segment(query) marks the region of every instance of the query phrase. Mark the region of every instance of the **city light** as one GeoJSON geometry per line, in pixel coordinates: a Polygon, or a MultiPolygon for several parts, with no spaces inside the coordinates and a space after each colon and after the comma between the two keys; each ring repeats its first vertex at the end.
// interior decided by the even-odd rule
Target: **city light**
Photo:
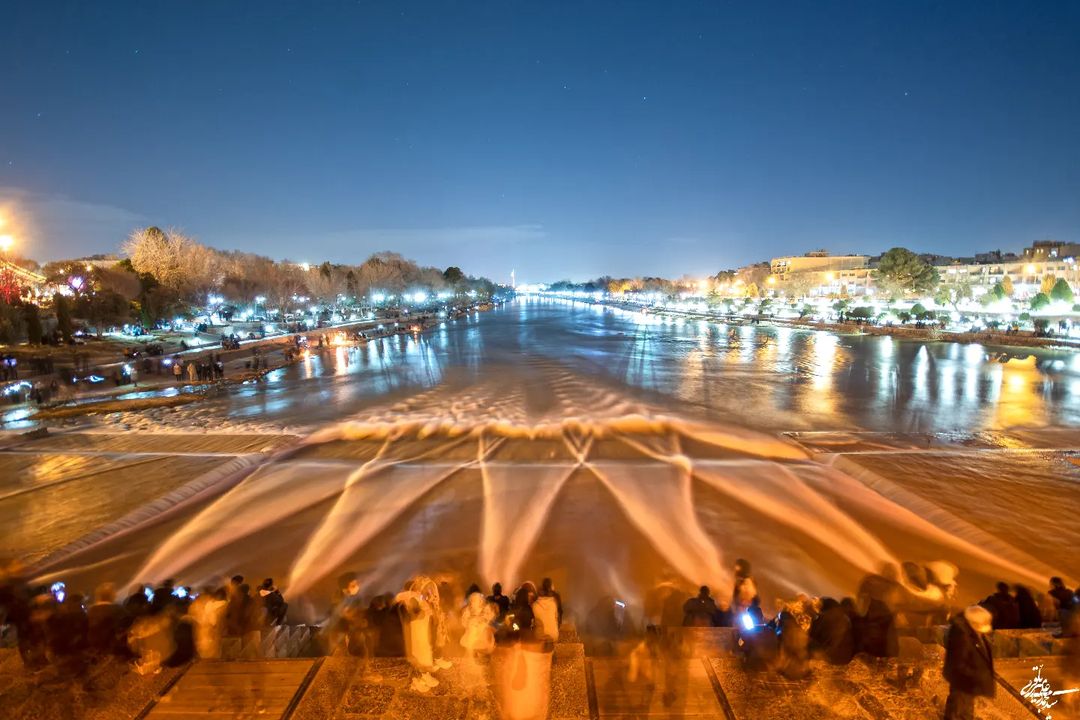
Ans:
{"type": "Polygon", "coordinates": [[[9,253],[14,246],[15,242],[14,237],[9,234],[0,235],[0,253],[9,253]]]}

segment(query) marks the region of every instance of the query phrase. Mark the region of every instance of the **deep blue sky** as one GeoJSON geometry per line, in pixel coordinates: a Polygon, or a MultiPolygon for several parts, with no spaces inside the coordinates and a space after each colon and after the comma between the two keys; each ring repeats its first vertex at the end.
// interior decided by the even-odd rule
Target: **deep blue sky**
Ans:
{"type": "Polygon", "coordinates": [[[898,245],[951,254],[1020,246],[1044,237],[1080,240],[1080,2],[850,2],[846,3],[586,2],[118,2],[35,1],[6,4],[0,18],[0,202],[14,218],[27,254],[42,259],[113,250],[132,227],[148,223],[178,226],[209,244],[301,260],[359,261],[375,250],[395,249],[425,264],[452,264],[505,281],[512,267],[521,281],[613,275],[703,273],[808,248],[872,252],[898,245]]]}

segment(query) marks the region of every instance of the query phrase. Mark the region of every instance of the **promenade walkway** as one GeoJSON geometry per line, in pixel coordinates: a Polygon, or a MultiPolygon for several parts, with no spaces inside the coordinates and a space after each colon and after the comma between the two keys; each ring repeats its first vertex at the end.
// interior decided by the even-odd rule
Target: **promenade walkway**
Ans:
{"type": "MultiPolygon", "coordinates": [[[[14,650],[0,650],[0,716],[14,720],[47,717],[95,720],[183,720],[198,718],[247,718],[267,720],[434,720],[508,717],[502,708],[507,694],[499,686],[514,676],[505,671],[514,658],[505,648],[474,666],[459,658],[451,669],[435,673],[441,684],[426,694],[410,689],[411,670],[403,658],[377,658],[367,673],[358,657],[343,657],[202,661],[147,677],[117,670],[101,673],[110,680],[60,684],[56,679],[27,676],[14,650]]],[[[898,682],[900,662],[859,659],[841,668],[814,662],[809,679],[789,681],[774,673],[748,673],[734,657],[686,657],[634,676],[626,658],[585,657],[581,643],[558,643],[552,658],[547,718],[554,720],[648,719],[745,720],[939,720],[948,691],[940,672],[943,649],[926,644],[921,658],[902,661],[905,668],[916,671],[898,682]]],[[[1045,674],[1058,690],[1063,669],[1061,656],[999,660],[999,689],[994,700],[979,700],[977,711],[980,720],[1029,720],[1036,717],[1017,692],[1031,679],[1033,665],[1046,665],[1045,674]]],[[[1077,718],[1076,697],[1070,697],[1053,709],[1056,720],[1077,718]]]]}
{"type": "Polygon", "coordinates": [[[322,661],[310,658],[251,661],[196,662],[169,688],[143,711],[142,716],[148,720],[184,720],[196,718],[259,716],[270,718],[282,718],[292,713],[322,661]]]}

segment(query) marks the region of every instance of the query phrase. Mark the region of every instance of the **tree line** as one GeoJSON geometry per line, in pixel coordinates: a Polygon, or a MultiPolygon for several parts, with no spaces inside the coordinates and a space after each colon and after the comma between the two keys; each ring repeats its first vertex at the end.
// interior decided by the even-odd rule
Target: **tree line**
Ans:
{"type": "Polygon", "coordinates": [[[207,306],[211,295],[219,297],[224,306],[254,305],[259,297],[262,312],[275,311],[278,316],[315,304],[340,308],[367,305],[375,292],[391,297],[416,292],[432,294],[442,292],[489,299],[498,286],[487,278],[467,276],[459,267],[438,268],[420,265],[392,251],[376,252],[358,265],[325,262],[315,265],[276,260],[252,253],[220,250],[205,245],[178,230],[149,227],[134,230],[122,244],[124,259],[113,262],[101,257],[47,263],[39,268],[49,284],[65,291],[30,303],[19,300],[19,291],[0,299],[0,343],[10,343],[26,337],[36,344],[42,341],[40,307],[50,308],[57,319],[57,332],[69,341],[74,317],[98,329],[135,321],[147,327],[179,316],[190,317],[207,306]]]}

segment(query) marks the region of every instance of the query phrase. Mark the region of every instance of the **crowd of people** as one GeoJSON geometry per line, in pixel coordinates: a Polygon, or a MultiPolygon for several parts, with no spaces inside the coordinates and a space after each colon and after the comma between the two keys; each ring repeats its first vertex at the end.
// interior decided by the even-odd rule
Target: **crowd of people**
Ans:
{"type": "MultiPolygon", "coordinates": [[[[954,607],[958,569],[949,563],[935,562],[922,567],[910,562],[864,578],[855,596],[838,600],[829,597],[813,598],[801,594],[789,601],[778,601],[776,617],[766,619],[747,561],[738,560],[730,602],[714,600],[709,587],[702,586],[696,596],[683,600],[671,586],[653,599],[653,612],[659,614],[661,623],[672,624],[680,609],[685,627],[736,627],[739,632],[739,648],[748,669],[776,671],[790,680],[801,680],[810,674],[810,659],[815,657],[834,665],[846,665],[861,653],[872,658],[900,658],[901,637],[917,629],[946,624],[944,676],[950,687],[945,710],[945,720],[973,720],[976,696],[993,696],[996,685],[990,634],[996,630],[1029,629],[1059,626],[1059,636],[1072,639],[1074,666],[1080,641],[1080,596],[1059,577],[1050,578],[1049,591],[1037,595],[1024,585],[998,582],[995,592],[979,603],[959,610],[954,607]]],[[[899,662],[895,682],[902,689],[922,672],[917,663],[899,662]]],[[[655,638],[649,652],[654,656],[664,653],[663,641],[655,638]]],[[[1080,667],[1071,669],[1080,677],[1080,667]]]]}
{"type": "MultiPolygon", "coordinates": [[[[777,602],[775,615],[767,616],[748,561],[736,562],[731,597],[715,598],[708,586],[689,597],[676,582],[662,582],[645,596],[640,620],[631,618],[625,603],[609,596],[598,601],[579,627],[588,655],[626,654],[632,676],[654,676],[667,660],[679,656],[680,634],[671,627],[732,627],[738,639],[738,651],[748,670],[776,672],[793,681],[808,677],[812,657],[834,665],[844,665],[860,654],[874,658],[900,657],[901,638],[915,628],[948,625],[944,674],[951,687],[945,718],[972,718],[974,697],[993,693],[993,655],[988,635],[992,630],[1060,625],[1062,636],[1080,636],[1080,600],[1061,578],[1052,578],[1046,594],[1002,582],[983,602],[961,610],[955,608],[957,569],[949,563],[908,564],[865,577],[854,596],[840,599],[802,595],[777,602]]],[[[256,642],[268,629],[288,622],[288,604],[269,577],[253,589],[239,574],[222,587],[204,587],[197,592],[168,580],[156,587],[137,585],[121,600],[111,584],[100,585],[89,599],[59,583],[30,589],[11,571],[0,579],[0,623],[12,629],[25,667],[32,672],[50,668],[61,676],[77,678],[96,660],[110,656],[132,664],[134,671],[145,674],[200,658],[221,658],[223,638],[237,638],[243,647],[256,642]]],[[[541,653],[559,640],[564,618],[563,600],[549,577],[538,585],[525,581],[507,595],[498,582],[486,593],[475,583],[463,591],[455,578],[413,577],[397,592],[364,596],[356,575],[342,575],[330,615],[319,625],[323,653],[360,656],[363,672],[372,675],[372,657],[406,657],[414,672],[409,684],[414,692],[427,693],[440,683],[434,673],[460,660],[475,668],[499,646],[529,646],[541,653]]],[[[896,681],[902,685],[916,678],[921,669],[900,662],[896,681]]]]}
{"type": "Polygon", "coordinates": [[[471,660],[492,653],[498,644],[524,643],[546,645],[558,641],[563,618],[562,601],[550,578],[545,578],[538,589],[533,582],[523,582],[510,596],[503,594],[501,584],[495,583],[487,595],[474,583],[464,591],[450,580],[436,581],[425,576],[418,576],[408,581],[400,592],[374,595],[367,604],[362,601],[359,582],[353,575],[340,577],[340,597],[326,625],[327,653],[340,650],[369,660],[373,657],[406,657],[417,673],[411,687],[418,692],[428,692],[439,684],[432,672],[450,667],[448,657],[465,656],[471,660]]]}
{"type": "Polygon", "coordinates": [[[88,597],[70,590],[61,582],[31,588],[10,574],[0,582],[0,622],[13,631],[23,665],[30,671],[50,669],[67,678],[82,677],[89,663],[111,657],[131,662],[136,672],[147,674],[159,672],[162,666],[178,666],[197,658],[220,658],[222,637],[253,638],[272,626],[285,623],[288,606],[270,578],[265,580],[253,591],[240,575],[233,577],[226,587],[206,587],[197,592],[168,580],[158,586],[136,585],[121,599],[111,583],[102,584],[88,597]]]}

